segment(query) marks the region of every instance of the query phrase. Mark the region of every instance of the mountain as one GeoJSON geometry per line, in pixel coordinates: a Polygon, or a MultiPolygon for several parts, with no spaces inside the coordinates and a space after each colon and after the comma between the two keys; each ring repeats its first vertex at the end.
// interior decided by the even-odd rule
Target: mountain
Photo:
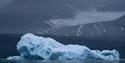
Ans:
{"type": "Polygon", "coordinates": [[[9,4],[4,8],[0,9],[1,10],[0,13],[0,23],[1,21],[0,26],[1,24],[0,29],[2,29],[1,33],[2,32],[9,32],[20,33],[33,32],[32,29],[36,29],[37,27],[35,26],[40,26],[37,24],[42,23],[39,25],[42,25],[41,29],[42,27],[43,29],[47,27],[47,25],[44,21],[44,20],[48,20],[54,18],[66,18],[70,17],[74,15],[74,10],[73,12],[72,8],[69,8],[67,5],[66,7],[67,2],[66,4],[65,0],[56,0],[52,1],[48,0],[16,0],[14,1],[9,4]]]}
{"type": "Polygon", "coordinates": [[[76,15],[77,12],[82,11],[95,11],[93,10],[102,11],[125,11],[125,7],[124,9],[125,3],[124,5],[125,1],[123,0],[93,0],[75,0],[51,0],[53,1],[47,0],[11,0],[5,1],[1,0],[1,2],[3,2],[1,6],[3,7],[1,8],[0,9],[0,33],[25,33],[30,32],[35,33],[37,32],[39,27],[43,29],[48,29],[46,28],[51,27],[45,22],[47,21],[54,18],[62,18],[67,19],[71,18],[76,15]]]}

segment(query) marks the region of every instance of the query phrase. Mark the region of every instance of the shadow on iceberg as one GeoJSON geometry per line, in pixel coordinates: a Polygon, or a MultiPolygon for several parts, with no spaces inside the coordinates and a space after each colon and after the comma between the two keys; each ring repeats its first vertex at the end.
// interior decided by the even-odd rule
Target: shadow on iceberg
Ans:
{"type": "Polygon", "coordinates": [[[17,45],[17,49],[20,54],[20,56],[16,56],[8,57],[7,60],[20,60],[20,61],[25,59],[26,61],[26,59],[39,60],[82,60],[86,61],[91,60],[91,61],[96,60],[111,61],[119,61],[120,57],[119,59],[119,55],[118,51],[114,50],[102,50],[104,51],[96,50],[92,50],[85,46],[77,45],[70,45],[72,44],[66,45],[62,44],[55,40],[51,38],[47,37],[37,36],[33,34],[29,33],[25,34],[24,36],[22,36],[20,41],[19,41],[17,45]]]}

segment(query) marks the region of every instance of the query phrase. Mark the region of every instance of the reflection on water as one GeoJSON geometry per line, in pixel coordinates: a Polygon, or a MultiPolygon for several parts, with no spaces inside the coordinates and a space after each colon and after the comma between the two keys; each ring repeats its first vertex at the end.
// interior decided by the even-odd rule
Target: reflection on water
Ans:
{"type": "Polygon", "coordinates": [[[125,63],[125,60],[115,61],[102,61],[98,60],[94,61],[89,61],[75,60],[64,60],[66,61],[62,60],[19,60],[13,61],[9,61],[5,59],[0,59],[0,63],[125,63]]]}

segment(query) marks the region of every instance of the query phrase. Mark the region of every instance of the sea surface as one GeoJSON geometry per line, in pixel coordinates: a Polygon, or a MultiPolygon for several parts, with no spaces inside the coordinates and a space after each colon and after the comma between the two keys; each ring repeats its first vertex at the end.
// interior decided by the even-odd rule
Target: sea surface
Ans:
{"type": "Polygon", "coordinates": [[[0,61],[0,63],[125,63],[125,60],[123,59],[122,59],[119,61],[99,61],[101,60],[93,61],[89,61],[75,60],[28,60],[14,61],[9,61],[4,58],[1,58],[0,61]]]}

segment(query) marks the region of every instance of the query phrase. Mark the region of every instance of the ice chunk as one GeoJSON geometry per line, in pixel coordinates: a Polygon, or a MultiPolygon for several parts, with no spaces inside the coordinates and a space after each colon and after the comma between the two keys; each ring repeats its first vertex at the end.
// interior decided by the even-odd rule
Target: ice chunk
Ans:
{"type": "Polygon", "coordinates": [[[110,61],[119,60],[119,55],[118,51],[114,50],[105,50],[101,51],[97,50],[92,50],[85,46],[77,45],[66,45],[62,44],[55,40],[51,38],[46,37],[48,38],[46,38],[41,36],[37,36],[33,34],[29,33],[25,34],[25,35],[20,38],[22,39],[18,42],[17,47],[17,49],[22,57],[30,59],[43,59],[58,60],[103,60],[110,61]]]}
{"type": "Polygon", "coordinates": [[[51,38],[45,38],[41,36],[39,37],[34,35],[30,33],[29,33],[25,35],[24,35],[18,43],[17,45],[17,49],[21,55],[21,56],[31,58],[31,57],[34,58],[38,58],[39,57],[40,58],[49,59],[49,58],[51,55],[54,48],[58,48],[59,47],[64,46],[64,45],[58,42],[51,38]]]}
{"type": "Polygon", "coordinates": [[[28,62],[27,59],[21,56],[12,56],[8,57],[6,62],[9,63],[27,63],[28,62]]]}
{"type": "Polygon", "coordinates": [[[119,53],[115,50],[110,50],[112,51],[107,50],[103,50],[102,52],[98,50],[94,51],[96,50],[91,50],[85,46],[75,45],[67,45],[67,46],[56,48],[54,50],[53,54],[51,55],[51,59],[55,59],[64,60],[68,59],[71,60],[103,60],[110,61],[119,60],[119,53]]]}

